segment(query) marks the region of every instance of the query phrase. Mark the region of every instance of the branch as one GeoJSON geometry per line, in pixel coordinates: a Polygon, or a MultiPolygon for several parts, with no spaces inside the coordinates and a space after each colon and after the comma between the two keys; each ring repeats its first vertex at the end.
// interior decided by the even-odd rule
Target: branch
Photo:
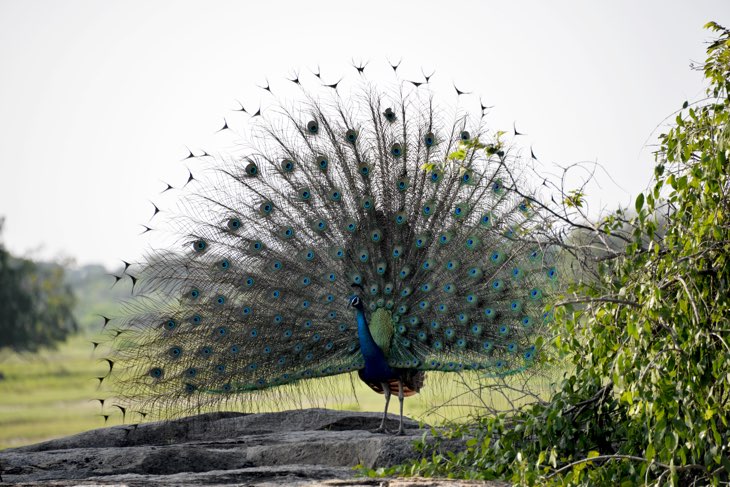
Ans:
{"type": "Polygon", "coordinates": [[[555,471],[545,478],[549,479],[568,469],[580,464],[593,461],[608,461],[616,459],[623,459],[644,462],[648,462],[652,465],[656,465],[665,469],[670,469],[674,468],[675,471],[680,472],[688,470],[701,470],[705,471],[706,467],[696,464],[690,464],[682,466],[672,466],[652,460],[650,461],[643,457],[628,455],[615,454],[613,455],[600,455],[595,457],[582,459],[566,465],[555,471]]]}
{"type": "Polygon", "coordinates": [[[555,307],[568,305],[569,304],[580,304],[600,302],[605,302],[610,303],[621,304],[635,307],[640,308],[641,304],[635,301],[624,300],[616,298],[586,298],[588,299],[583,299],[567,300],[556,303],[555,307]]]}
{"type": "MultiPolygon", "coordinates": [[[[590,398],[583,401],[577,403],[566,410],[565,413],[566,415],[570,413],[579,408],[583,409],[586,406],[603,399],[609,391],[611,391],[613,387],[613,381],[601,388],[590,398]]],[[[575,415],[577,417],[580,412],[575,415]]]]}

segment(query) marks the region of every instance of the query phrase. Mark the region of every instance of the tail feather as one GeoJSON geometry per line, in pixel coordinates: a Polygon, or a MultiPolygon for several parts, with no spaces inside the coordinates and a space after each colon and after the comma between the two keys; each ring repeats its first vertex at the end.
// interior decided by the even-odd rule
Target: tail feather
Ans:
{"type": "Polygon", "coordinates": [[[118,380],[129,399],[144,398],[156,408],[168,407],[176,401],[215,403],[232,395],[360,369],[363,365],[354,319],[347,302],[353,285],[361,286],[370,313],[381,307],[391,312],[394,337],[388,360],[393,367],[418,370],[482,370],[497,374],[511,373],[533,365],[550,314],[544,298],[554,292],[557,275],[548,219],[530,199],[532,194],[520,175],[519,159],[505,150],[501,134],[488,129],[480,113],[442,109],[426,86],[400,85],[388,92],[366,81],[348,97],[304,89],[297,103],[250,119],[249,144],[236,156],[215,159],[213,166],[188,187],[168,226],[177,239],[177,248],[152,252],[138,273],[137,295],[116,324],[127,331],[115,343],[119,362],[126,365],[118,380]]]}

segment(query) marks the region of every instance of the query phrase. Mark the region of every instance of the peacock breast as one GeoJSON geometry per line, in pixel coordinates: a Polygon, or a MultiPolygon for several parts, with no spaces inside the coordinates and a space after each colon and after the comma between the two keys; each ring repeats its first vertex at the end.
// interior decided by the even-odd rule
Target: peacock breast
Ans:
{"type": "Polygon", "coordinates": [[[378,308],[371,314],[369,322],[369,330],[377,346],[382,350],[386,357],[388,357],[390,353],[391,345],[394,334],[394,325],[391,311],[385,308],[382,307],[378,308]]]}

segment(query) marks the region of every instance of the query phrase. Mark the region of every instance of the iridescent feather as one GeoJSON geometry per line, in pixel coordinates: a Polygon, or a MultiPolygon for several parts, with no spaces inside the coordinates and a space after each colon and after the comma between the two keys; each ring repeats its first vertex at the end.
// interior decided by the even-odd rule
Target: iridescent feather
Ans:
{"type": "Polygon", "coordinates": [[[486,127],[481,113],[440,108],[427,84],[378,87],[363,81],[341,97],[342,88],[303,89],[295,100],[249,120],[247,147],[233,157],[217,158],[207,179],[200,174],[181,197],[181,211],[167,222],[181,243],[177,248],[155,251],[139,267],[136,295],[126,306],[126,315],[114,319],[115,330],[125,330],[114,343],[118,386],[122,395],[163,413],[216,404],[229,398],[313,378],[367,370],[366,335],[375,343],[393,377],[369,385],[379,392],[417,392],[423,383],[423,371],[479,370],[491,375],[510,374],[535,365],[550,316],[549,300],[558,280],[549,220],[521,175],[520,159],[509,152],[496,133],[486,127]],[[358,308],[366,326],[358,335],[358,308]]]}

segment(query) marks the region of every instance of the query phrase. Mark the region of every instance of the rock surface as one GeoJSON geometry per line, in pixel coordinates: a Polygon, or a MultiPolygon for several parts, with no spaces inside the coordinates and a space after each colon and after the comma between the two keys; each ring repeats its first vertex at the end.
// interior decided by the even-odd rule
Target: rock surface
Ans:
{"type": "MultiPolygon", "coordinates": [[[[418,456],[411,444],[425,433],[413,420],[405,420],[406,435],[398,436],[371,433],[380,423],[380,414],[314,409],[274,413],[248,414],[227,412],[206,414],[169,421],[104,428],[24,447],[0,451],[0,484],[49,485],[67,486],[72,485],[164,486],[183,485],[310,486],[314,485],[353,486],[423,487],[445,485],[506,485],[497,483],[439,481],[428,479],[373,479],[358,477],[352,467],[359,464],[372,468],[392,466],[418,456]]],[[[460,442],[443,446],[451,450],[462,448],[460,442]]],[[[398,425],[392,419],[387,427],[394,429],[398,425]]]]}

